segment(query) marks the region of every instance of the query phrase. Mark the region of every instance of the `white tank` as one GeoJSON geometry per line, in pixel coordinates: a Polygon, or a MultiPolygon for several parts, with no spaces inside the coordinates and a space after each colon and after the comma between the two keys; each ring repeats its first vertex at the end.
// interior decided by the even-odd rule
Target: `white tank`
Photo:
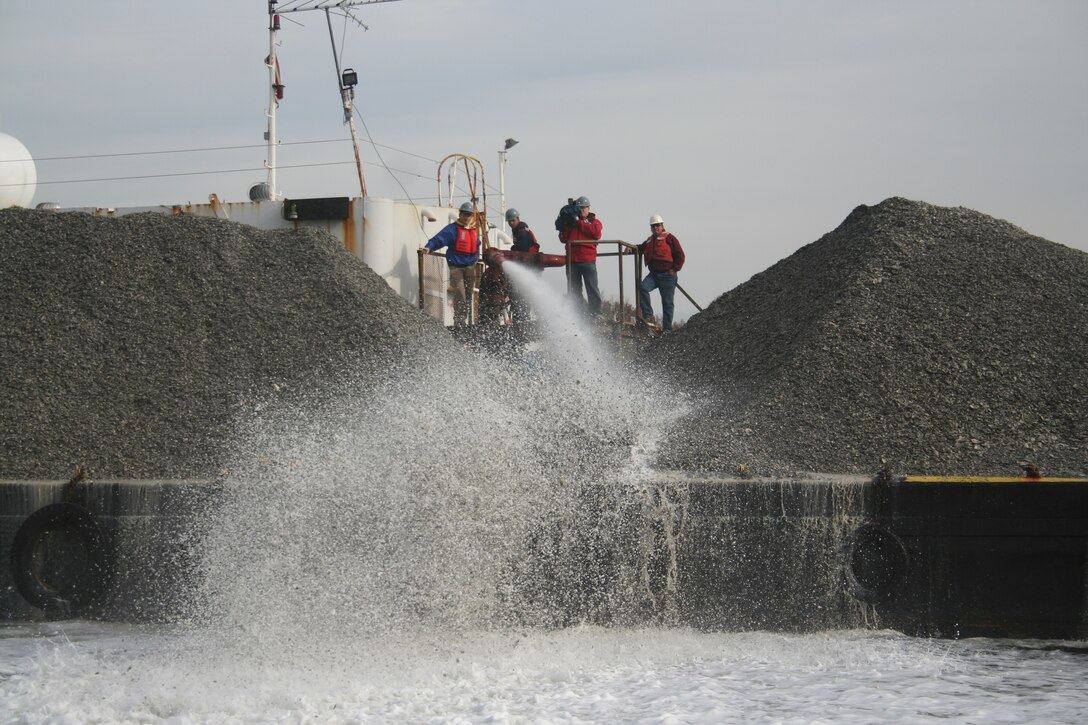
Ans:
{"type": "Polygon", "coordinates": [[[35,194],[37,182],[36,168],[30,153],[22,143],[10,135],[0,133],[0,209],[14,206],[29,207],[35,194]]]}

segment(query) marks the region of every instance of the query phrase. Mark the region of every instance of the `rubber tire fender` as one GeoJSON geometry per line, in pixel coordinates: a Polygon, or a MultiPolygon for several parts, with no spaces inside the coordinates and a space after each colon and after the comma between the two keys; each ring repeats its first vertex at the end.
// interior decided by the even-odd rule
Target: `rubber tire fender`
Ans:
{"type": "Polygon", "coordinates": [[[886,526],[867,520],[859,525],[848,538],[845,549],[844,565],[847,582],[852,595],[863,602],[874,604],[885,602],[903,590],[907,580],[911,564],[911,557],[902,540],[886,526]]]}
{"type": "Polygon", "coordinates": [[[50,613],[66,615],[79,611],[99,601],[112,583],[113,557],[109,539],[88,509],[69,503],[56,503],[39,508],[25,520],[16,533],[12,548],[12,569],[14,582],[21,595],[32,605],[50,613]]]}

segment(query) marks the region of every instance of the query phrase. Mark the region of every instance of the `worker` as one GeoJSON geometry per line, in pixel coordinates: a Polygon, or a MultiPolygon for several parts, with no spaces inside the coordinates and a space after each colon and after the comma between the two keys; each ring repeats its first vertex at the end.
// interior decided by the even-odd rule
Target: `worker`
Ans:
{"type": "Polygon", "coordinates": [[[583,283],[586,291],[586,302],[589,314],[594,317],[600,313],[602,302],[599,290],[596,264],[597,254],[597,243],[572,244],[573,242],[601,240],[603,224],[591,210],[590,200],[582,195],[564,207],[557,222],[560,240],[566,244],[568,249],[569,267],[569,282],[571,294],[581,302],[583,283]]]}
{"type": "Polygon", "coordinates": [[[475,284],[475,272],[480,250],[481,241],[475,224],[476,214],[474,206],[471,202],[465,202],[460,207],[457,221],[446,226],[427,242],[421,253],[427,254],[447,246],[446,259],[449,270],[450,284],[454,291],[454,325],[457,330],[468,326],[469,317],[475,284]]]}
{"type": "MultiPolygon", "coordinates": [[[[537,254],[540,250],[540,246],[528,224],[521,220],[518,210],[510,207],[505,214],[505,218],[510,227],[513,241],[512,249],[518,253],[537,254]]],[[[512,284],[508,289],[510,303],[511,321],[516,333],[523,337],[529,320],[529,307],[523,291],[519,290],[512,284]]],[[[533,267],[539,275],[540,267],[533,267]]]]}
{"type": "Polygon", "coordinates": [[[678,273],[685,263],[685,255],[678,239],[666,230],[663,218],[656,214],[650,217],[651,235],[638,247],[645,261],[648,271],[639,288],[639,297],[643,320],[649,323],[653,321],[653,313],[650,294],[655,289],[659,290],[662,304],[662,329],[668,331],[672,329],[675,290],[678,283],[678,273]]]}
{"type": "Polygon", "coordinates": [[[513,240],[512,249],[519,252],[537,253],[540,251],[540,247],[536,239],[535,235],[530,229],[528,224],[520,220],[520,216],[518,210],[514,208],[509,208],[505,214],[505,219],[510,227],[513,240]]]}

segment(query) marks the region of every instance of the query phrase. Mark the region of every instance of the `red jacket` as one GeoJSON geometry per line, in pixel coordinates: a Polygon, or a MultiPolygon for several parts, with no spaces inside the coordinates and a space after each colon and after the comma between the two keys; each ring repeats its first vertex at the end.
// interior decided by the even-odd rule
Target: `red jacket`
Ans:
{"type": "MultiPolygon", "coordinates": [[[[584,219],[579,219],[565,232],[560,232],[560,240],[564,243],[583,240],[597,240],[601,239],[603,227],[602,222],[595,217],[584,219]]],[[[595,262],[597,257],[597,244],[579,244],[577,245],[568,245],[568,252],[572,262],[595,262]]]]}
{"type": "Polygon", "coordinates": [[[652,235],[638,247],[643,253],[649,271],[657,272],[671,271],[675,274],[679,272],[685,263],[685,254],[677,238],[666,231],[664,235],[652,235]]]}

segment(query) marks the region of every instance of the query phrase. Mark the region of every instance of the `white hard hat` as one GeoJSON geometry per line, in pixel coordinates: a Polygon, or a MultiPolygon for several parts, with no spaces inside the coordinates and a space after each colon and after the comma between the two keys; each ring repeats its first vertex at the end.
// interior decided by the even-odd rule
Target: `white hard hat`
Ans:
{"type": "Polygon", "coordinates": [[[665,224],[661,216],[656,214],[651,216],[649,222],[651,226],[658,224],[665,224]]]}

